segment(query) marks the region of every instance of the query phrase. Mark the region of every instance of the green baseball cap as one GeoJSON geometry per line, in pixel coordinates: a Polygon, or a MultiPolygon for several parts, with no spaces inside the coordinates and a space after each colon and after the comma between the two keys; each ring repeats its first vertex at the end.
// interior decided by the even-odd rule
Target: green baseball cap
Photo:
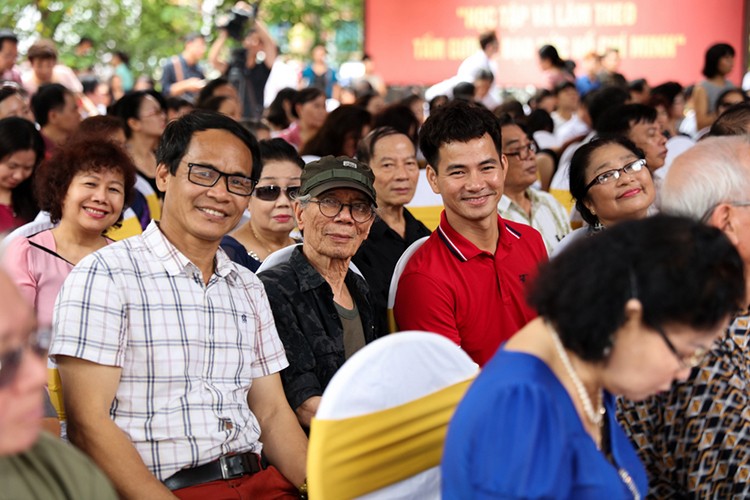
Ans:
{"type": "Polygon", "coordinates": [[[330,155],[306,164],[301,177],[301,185],[299,195],[317,196],[326,191],[337,188],[348,188],[355,189],[367,195],[376,207],[376,193],[373,185],[375,177],[369,166],[355,159],[346,156],[334,157],[330,155]]]}

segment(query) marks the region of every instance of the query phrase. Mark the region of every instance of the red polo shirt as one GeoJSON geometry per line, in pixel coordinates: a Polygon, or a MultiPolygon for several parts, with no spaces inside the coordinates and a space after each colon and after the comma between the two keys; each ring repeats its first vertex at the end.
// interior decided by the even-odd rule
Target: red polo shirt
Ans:
{"type": "Polygon", "coordinates": [[[536,312],[527,305],[525,298],[527,284],[536,274],[538,265],[547,259],[547,253],[541,235],[530,226],[504,220],[498,216],[499,238],[497,249],[494,254],[479,249],[450,226],[443,211],[440,225],[410,259],[399,281],[394,309],[395,318],[400,330],[420,330],[442,334],[457,343],[481,366],[489,360],[500,345],[536,316],[536,312]]]}

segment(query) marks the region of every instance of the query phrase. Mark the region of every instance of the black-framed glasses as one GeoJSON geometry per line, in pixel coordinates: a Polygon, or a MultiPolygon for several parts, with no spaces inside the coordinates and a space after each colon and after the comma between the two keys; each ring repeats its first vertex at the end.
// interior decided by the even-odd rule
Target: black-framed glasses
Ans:
{"type": "Polygon", "coordinates": [[[227,191],[233,194],[246,197],[252,194],[256,181],[251,178],[240,175],[223,173],[211,166],[194,163],[188,163],[188,180],[193,183],[205,187],[213,187],[223,177],[225,178],[227,191]]]}
{"type": "Polygon", "coordinates": [[[515,150],[511,151],[503,152],[504,155],[509,156],[517,156],[521,160],[527,159],[531,153],[537,153],[538,149],[535,143],[529,141],[529,143],[515,150]]]}
{"type": "Polygon", "coordinates": [[[362,223],[369,221],[374,216],[374,210],[371,204],[365,203],[355,203],[347,204],[331,198],[327,198],[320,200],[310,200],[310,202],[318,204],[321,214],[329,218],[334,218],[340,214],[344,207],[348,207],[352,218],[355,222],[362,223]]]}
{"type": "Polygon", "coordinates": [[[289,200],[294,200],[297,196],[301,186],[289,186],[284,188],[274,185],[267,185],[265,186],[257,186],[254,190],[254,196],[259,199],[265,201],[274,201],[278,199],[282,192],[284,193],[289,200]]]}
{"type": "Polygon", "coordinates": [[[0,390],[13,382],[17,375],[23,360],[24,353],[28,350],[40,357],[46,357],[51,338],[51,331],[48,329],[40,329],[29,336],[25,343],[12,350],[0,355],[0,390]]]}
{"type": "Polygon", "coordinates": [[[618,169],[608,170],[599,174],[585,187],[584,192],[586,192],[595,185],[600,184],[606,184],[617,180],[625,173],[630,174],[640,172],[646,165],[646,159],[638,159],[618,169]]]}
{"type": "Polygon", "coordinates": [[[705,358],[709,350],[701,347],[697,348],[693,354],[689,356],[684,356],[679,353],[673,343],[669,339],[664,331],[661,327],[655,327],[655,329],[661,337],[669,349],[679,361],[680,365],[684,368],[694,368],[700,365],[705,358]]]}

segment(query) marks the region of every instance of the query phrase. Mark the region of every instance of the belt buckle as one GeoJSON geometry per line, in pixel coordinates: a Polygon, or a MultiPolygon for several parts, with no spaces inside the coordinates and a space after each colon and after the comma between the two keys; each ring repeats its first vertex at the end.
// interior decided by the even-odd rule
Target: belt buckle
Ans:
{"type": "Polygon", "coordinates": [[[244,455],[228,455],[226,456],[221,456],[219,460],[221,471],[222,479],[227,480],[241,477],[246,474],[247,470],[244,461],[244,455]]]}

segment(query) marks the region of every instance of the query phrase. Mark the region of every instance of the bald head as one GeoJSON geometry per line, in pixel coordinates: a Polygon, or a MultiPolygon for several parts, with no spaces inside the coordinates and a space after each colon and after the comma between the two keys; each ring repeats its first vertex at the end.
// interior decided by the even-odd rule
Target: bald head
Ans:
{"type": "Polygon", "coordinates": [[[732,137],[711,137],[700,142],[675,159],[663,184],[661,194],[661,210],[665,213],[690,217],[699,220],[707,220],[716,206],[722,203],[741,203],[750,201],[750,143],[746,135],[732,137]]]}

